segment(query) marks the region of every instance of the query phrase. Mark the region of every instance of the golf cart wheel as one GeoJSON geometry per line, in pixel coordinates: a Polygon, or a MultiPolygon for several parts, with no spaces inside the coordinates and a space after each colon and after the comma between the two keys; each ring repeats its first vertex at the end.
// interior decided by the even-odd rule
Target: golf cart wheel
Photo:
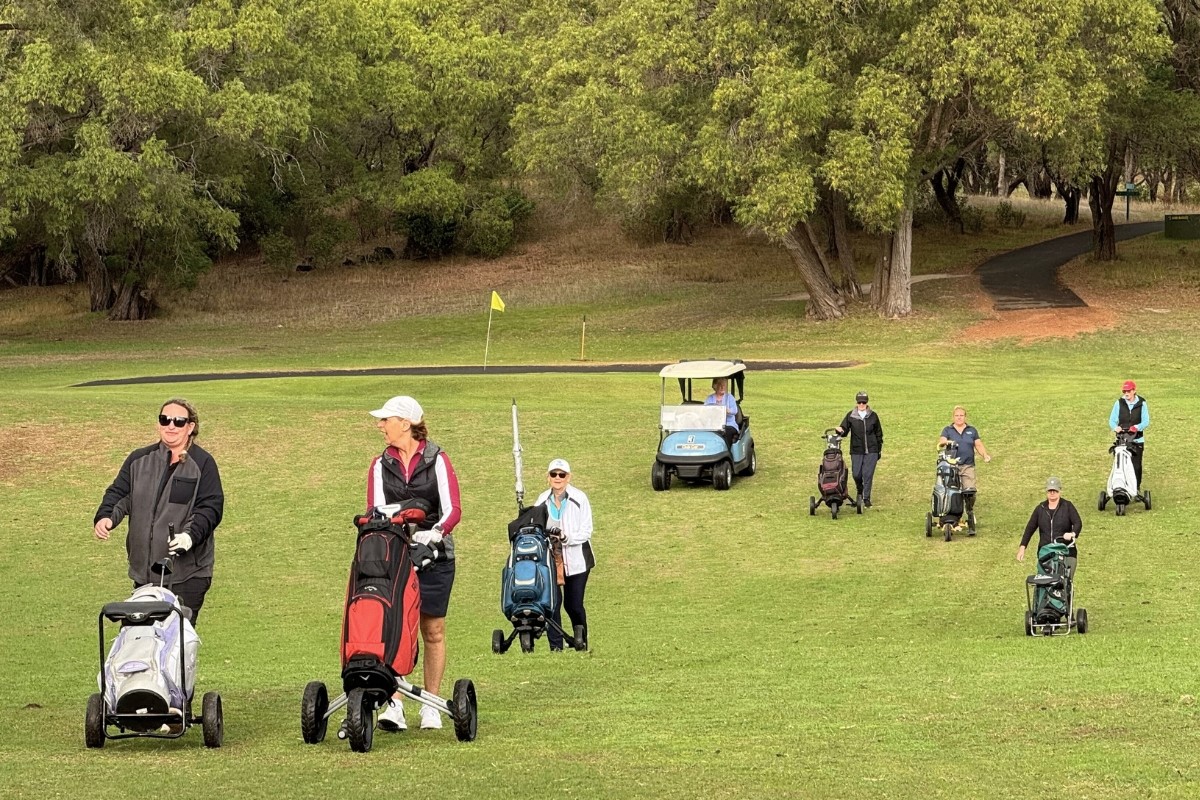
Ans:
{"type": "Polygon", "coordinates": [[[1151,510],[1151,494],[1149,490],[1145,490],[1143,497],[1144,506],[1146,511],[1151,510]]]}
{"type": "Polygon", "coordinates": [[[810,496],[809,509],[810,516],[815,516],[817,505],[816,500],[814,496],[810,496]]]}
{"type": "Polygon", "coordinates": [[[652,467],[652,472],[651,476],[652,488],[656,491],[666,491],[670,489],[671,481],[671,475],[669,469],[666,464],[656,461],[652,467]]]}
{"type": "Polygon", "coordinates": [[[100,693],[94,693],[89,696],[86,709],[85,722],[85,743],[88,748],[102,748],[105,743],[105,705],[103,697],[100,693]]]}
{"type": "Polygon", "coordinates": [[[829,503],[829,507],[831,511],[832,519],[836,520],[838,517],[838,513],[840,504],[837,501],[829,503]]]}
{"type": "Polygon", "coordinates": [[[494,629],[492,636],[492,649],[493,653],[500,654],[504,652],[505,635],[500,629],[494,629]]]}
{"type": "Polygon", "coordinates": [[[355,688],[348,693],[346,724],[348,738],[351,750],[355,752],[368,752],[371,748],[373,741],[373,731],[374,727],[373,708],[365,690],[361,688],[355,688]]]}
{"type": "Polygon", "coordinates": [[[1080,607],[1076,612],[1076,627],[1079,634],[1086,634],[1088,630],[1088,621],[1086,609],[1080,607]]]}
{"type": "Polygon", "coordinates": [[[968,536],[976,536],[976,524],[975,517],[973,512],[968,512],[967,520],[968,532],[968,536]]]}
{"type": "Polygon", "coordinates": [[[926,515],[925,528],[925,534],[928,538],[932,536],[933,524],[932,513],[928,511],[926,515]]]}
{"type": "Polygon", "coordinates": [[[527,653],[533,652],[534,648],[534,640],[532,632],[528,631],[521,631],[519,635],[520,644],[522,652],[527,653]]]}
{"type": "Polygon", "coordinates": [[[953,530],[953,525],[950,523],[946,523],[943,525],[944,541],[949,542],[952,540],[953,530]]]}
{"type": "Polygon", "coordinates": [[[756,454],[753,445],[750,450],[749,460],[747,466],[739,473],[744,476],[751,476],[755,474],[757,469],[756,454]]]}
{"type": "Polygon", "coordinates": [[[475,740],[477,733],[478,713],[475,689],[471,680],[467,679],[459,679],[454,686],[452,697],[452,707],[455,735],[459,741],[467,742],[475,740]]]}
{"type": "Polygon", "coordinates": [[[216,692],[208,692],[203,696],[202,707],[202,722],[204,743],[207,748],[220,748],[223,742],[223,715],[222,700],[220,694],[216,692]]]}
{"type": "Polygon", "coordinates": [[[1028,609],[1025,613],[1025,636],[1033,636],[1033,612],[1028,609]]]}
{"type": "Polygon", "coordinates": [[[1098,504],[1098,510],[1102,512],[1105,510],[1108,500],[1109,499],[1105,491],[1101,491],[1099,495],[1098,504]]]}
{"type": "Polygon", "coordinates": [[[303,692],[301,714],[301,728],[303,741],[308,744],[316,744],[322,742],[326,735],[328,723],[326,715],[328,711],[329,703],[327,690],[325,684],[320,681],[311,681],[306,686],[303,692]]]}
{"type": "Polygon", "coordinates": [[[728,460],[724,460],[716,465],[713,469],[712,483],[715,489],[721,491],[727,490],[732,486],[733,474],[732,463],[728,460]]]}

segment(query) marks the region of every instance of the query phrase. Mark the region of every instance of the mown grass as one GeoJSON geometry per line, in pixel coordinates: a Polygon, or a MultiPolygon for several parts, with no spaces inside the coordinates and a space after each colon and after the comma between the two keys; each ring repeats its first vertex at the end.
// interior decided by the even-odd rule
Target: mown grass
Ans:
{"type": "MultiPolygon", "coordinates": [[[[659,380],[649,374],[292,379],[82,388],[69,385],[88,378],[235,368],[479,362],[482,314],[452,313],[322,330],[194,318],[48,335],[7,323],[0,346],[0,543],[0,793],[16,797],[130,796],[148,791],[181,797],[319,797],[377,792],[450,797],[1005,797],[1044,794],[1098,798],[1195,796],[1197,725],[1195,554],[1196,348],[1195,310],[1180,278],[1161,293],[1167,315],[1130,302],[1114,331],[1032,344],[960,341],[958,331],[981,315],[950,281],[920,284],[913,320],[887,324],[862,311],[837,324],[804,324],[797,304],[759,302],[744,315],[728,313],[729,293],[671,285],[639,297],[576,303],[511,304],[493,332],[496,363],[566,361],[579,345],[570,324],[587,312],[597,359],[660,361],[707,355],[799,359],[853,358],[865,363],[852,370],[752,373],[745,400],[759,442],[760,472],[723,494],[702,487],[650,491],[659,380]],[[464,488],[459,573],[449,620],[449,679],[469,675],[478,685],[482,717],[477,742],[458,745],[449,730],[378,737],[374,752],[361,757],[334,740],[312,748],[298,738],[299,690],[313,677],[336,685],[339,624],[353,515],[361,507],[364,466],[380,445],[366,410],[401,391],[422,399],[434,437],[451,453],[464,488]],[[95,685],[95,611],[126,592],[121,546],[91,539],[91,513],[126,452],[152,437],[151,417],[164,397],[181,393],[197,402],[224,477],[229,506],[219,534],[218,576],[205,610],[199,688],[223,692],[227,714],[226,747],[205,752],[195,731],[176,743],[126,742],[87,752],[82,745],[83,704],[95,685]],[[550,457],[566,456],[596,509],[598,567],[589,588],[592,653],[491,655],[489,632],[499,625],[498,576],[513,508],[509,400],[520,404],[530,492],[550,457]],[[1078,592],[1094,629],[1084,637],[1030,641],[1022,633],[1024,567],[1012,560],[1020,531],[1048,473],[1059,473],[1085,519],[1078,592]],[[807,514],[822,429],[837,422],[860,387],[869,390],[888,433],[873,510],[837,520],[807,514]],[[945,543],[922,536],[936,437],[955,403],[964,403],[996,460],[980,467],[980,537],[945,543]],[[1155,415],[1145,465],[1156,508],[1119,518],[1094,508],[1109,467],[1107,413],[1123,378],[1136,378],[1155,415]]],[[[1116,266],[1094,271],[1098,293],[1128,291],[1121,271],[1160,261],[1167,281],[1178,245],[1149,238],[1116,266]]]]}

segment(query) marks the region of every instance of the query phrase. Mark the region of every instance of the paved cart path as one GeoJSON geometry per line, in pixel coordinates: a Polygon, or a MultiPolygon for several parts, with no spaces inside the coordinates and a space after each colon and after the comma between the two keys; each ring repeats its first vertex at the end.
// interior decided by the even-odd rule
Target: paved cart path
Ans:
{"type": "MultiPolygon", "coordinates": [[[[1059,267],[1092,250],[1092,231],[1088,230],[1029,246],[994,257],[977,268],[982,287],[992,300],[997,311],[1032,309],[1086,307],[1086,303],[1072,291],[1061,284],[1058,279],[1059,267]]],[[[1118,242],[1162,231],[1163,221],[1118,225],[1115,230],[1118,242]]]]}

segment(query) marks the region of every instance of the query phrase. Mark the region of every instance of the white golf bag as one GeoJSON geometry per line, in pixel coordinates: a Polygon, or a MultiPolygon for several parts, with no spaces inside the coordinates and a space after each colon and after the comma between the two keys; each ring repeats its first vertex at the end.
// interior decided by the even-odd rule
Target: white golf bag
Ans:
{"type": "Polygon", "coordinates": [[[1118,444],[1113,447],[1113,463],[1108,480],[1107,489],[1107,495],[1119,505],[1128,505],[1138,496],[1138,489],[1136,475],[1132,461],[1132,457],[1126,444],[1118,444]]]}
{"type": "MultiPolygon", "coordinates": [[[[172,614],[164,620],[138,625],[126,623],[113,642],[104,666],[107,707],[115,714],[163,714],[182,711],[193,694],[198,651],[200,640],[189,620],[181,614],[172,614]],[[187,665],[181,665],[180,636],[184,638],[182,655],[187,665]],[[181,676],[186,676],[186,685],[181,676]]],[[[174,593],[162,587],[148,585],[137,588],[126,602],[165,602],[182,609],[174,593]]]]}

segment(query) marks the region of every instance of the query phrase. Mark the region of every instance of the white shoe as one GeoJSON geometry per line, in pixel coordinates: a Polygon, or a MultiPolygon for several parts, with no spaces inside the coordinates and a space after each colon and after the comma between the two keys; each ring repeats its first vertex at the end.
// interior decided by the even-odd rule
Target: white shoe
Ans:
{"type": "Polygon", "coordinates": [[[442,729],[442,724],[441,715],[439,711],[429,706],[422,705],[420,709],[420,729],[442,729]]]}
{"type": "Polygon", "coordinates": [[[404,718],[404,712],[402,702],[398,699],[392,698],[389,702],[387,709],[382,712],[378,717],[377,722],[377,726],[380,730],[388,732],[399,732],[407,729],[407,725],[404,718]]]}

